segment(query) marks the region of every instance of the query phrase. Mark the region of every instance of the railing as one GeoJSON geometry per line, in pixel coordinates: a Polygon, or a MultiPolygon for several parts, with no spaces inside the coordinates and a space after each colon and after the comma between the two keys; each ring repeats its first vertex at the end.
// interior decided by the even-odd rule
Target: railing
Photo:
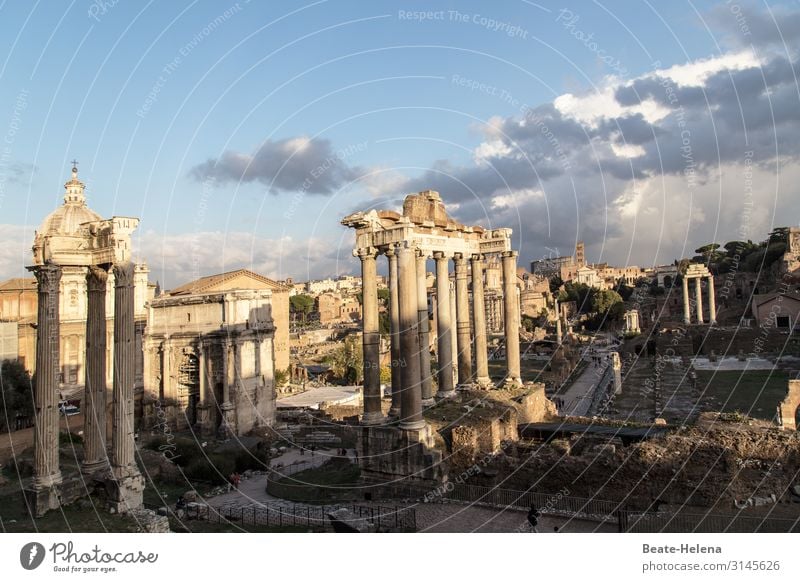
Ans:
{"type": "Polygon", "coordinates": [[[454,484],[452,488],[446,485],[443,489],[445,498],[450,500],[491,505],[506,508],[528,509],[533,506],[543,513],[601,519],[612,519],[616,512],[620,510],[620,505],[616,502],[604,500],[568,496],[562,493],[544,493],[529,491],[521,491],[480,486],[468,484],[454,484]]]}
{"type": "Polygon", "coordinates": [[[212,523],[240,523],[246,526],[283,527],[293,527],[309,529],[316,531],[330,531],[331,527],[328,513],[341,509],[348,509],[354,517],[346,522],[354,527],[369,525],[383,531],[416,531],[416,514],[414,508],[377,506],[343,505],[312,506],[306,505],[297,505],[295,506],[249,506],[243,507],[225,506],[218,508],[209,508],[206,518],[212,523]]]}
{"type": "Polygon", "coordinates": [[[732,533],[783,533],[800,532],[800,519],[780,518],[763,518],[755,516],[710,514],[687,514],[649,513],[639,514],[623,511],[618,514],[618,531],[633,533],[719,533],[723,532],[732,533]]]}
{"type": "Polygon", "coordinates": [[[800,519],[752,516],[739,514],[734,515],[652,512],[633,511],[626,508],[622,503],[608,500],[574,497],[560,493],[545,493],[494,488],[462,483],[448,483],[433,489],[410,485],[394,485],[383,490],[384,494],[418,500],[422,502],[442,502],[446,501],[486,505],[505,509],[510,508],[526,510],[534,505],[542,514],[572,518],[597,520],[616,523],[618,531],[634,533],[666,532],[675,533],[715,533],[724,532],[747,533],[777,533],[800,532],[800,519]]]}

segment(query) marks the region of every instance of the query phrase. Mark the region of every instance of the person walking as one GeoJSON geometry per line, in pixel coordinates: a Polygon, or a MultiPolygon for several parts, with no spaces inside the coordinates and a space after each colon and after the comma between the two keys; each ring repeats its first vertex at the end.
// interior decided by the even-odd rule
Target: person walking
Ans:
{"type": "Polygon", "coordinates": [[[535,505],[531,505],[530,509],[527,515],[527,520],[531,527],[531,533],[539,533],[537,528],[538,524],[538,519],[541,515],[535,505]]]}

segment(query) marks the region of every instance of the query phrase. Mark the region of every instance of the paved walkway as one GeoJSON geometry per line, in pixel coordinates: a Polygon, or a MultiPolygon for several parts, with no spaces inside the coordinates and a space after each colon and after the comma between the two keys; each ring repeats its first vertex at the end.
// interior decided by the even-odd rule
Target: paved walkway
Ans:
{"type": "MultiPolygon", "coordinates": [[[[480,506],[443,503],[432,503],[415,505],[417,527],[419,532],[444,533],[531,533],[526,511],[515,509],[500,509],[480,506]]],[[[571,519],[548,515],[539,518],[538,533],[555,533],[554,528],[558,527],[558,532],[570,533],[583,532],[616,532],[616,525],[586,520],[571,519]]]]}
{"type": "MultiPolygon", "coordinates": [[[[369,503],[360,501],[360,505],[411,507],[415,509],[417,526],[419,532],[452,533],[468,533],[472,532],[491,533],[530,533],[526,511],[515,509],[500,509],[488,507],[450,503],[396,503],[392,500],[381,500],[369,503]]],[[[266,492],[267,475],[259,473],[242,480],[238,490],[202,499],[212,507],[240,508],[261,507],[295,509],[306,505],[276,498],[266,492]]],[[[541,516],[538,531],[542,533],[553,533],[556,526],[560,532],[616,532],[616,526],[587,520],[568,519],[556,516],[541,516]]],[[[271,466],[289,467],[298,462],[310,462],[305,468],[321,465],[330,458],[331,451],[316,452],[312,462],[308,453],[301,456],[297,450],[292,450],[272,460],[271,466]]],[[[348,457],[354,458],[353,450],[348,450],[348,457]]]]}
{"type": "MultiPolygon", "coordinates": [[[[211,497],[204,498],[203,501],[213,507],[250,507],[254,506],[265,507],[287,507],[305,505],[276,498],[268,494],[266,490],[268,474],[256,471],[250,478],[242,478],[238,490],[232,491],[211,497]]],[[[312,455],[310,451],[306,451],[302,455],[298,449],[290,449],[285,453],[271,460],[270,467],[281,473],[289,474],[320,466],[335,456],[335,450],[318,450],[312,455]]],[[[352,449],[348,451],[348,458],[355,459],[355,454],[352,449]]]]}
{"type": "Polygon", "coordinates": [[[590,359],[587,366],[578,378],[577,377],[564,393],[560,393],[556,395],[564,403],[559,408],[560,415],[565,416],[587,416],[595,390],[602,377],[605,368],[603,364],[595,365],[590,359]]]}

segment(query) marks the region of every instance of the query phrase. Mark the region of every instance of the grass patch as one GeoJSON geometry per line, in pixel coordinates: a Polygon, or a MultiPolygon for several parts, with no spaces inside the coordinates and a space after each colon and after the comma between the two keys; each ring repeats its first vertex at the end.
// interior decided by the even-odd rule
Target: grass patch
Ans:
{"type": "Polygon", "coordinates": [[[359,498],[359,492],[356,487],[360,477],[360,468],[346,459],[334,458],[319,467],[310,469],[279,479],[268,479],[267,492],[276,497],[292,501],[308,503],[328,503],[334,501],[344,501],[359,498]]]}
{"type": "Polygon", "coordinates": [[[58,510],[53,510],[34,520],[28,513],[21,495],[0,497],[0,531],[7,533],[22,533],[45,532],[53,533],[86,532],[98,533],[105,532],[137,532],[137,526],[135,520],[118,515],[113,515],[98,507],[83,508],[76,504],[65,506],[58,510]]]}
{"type": "Polygon", "coordinates": [[[774,420],[777,407],[786,395],[789,376],[787,372],[780,370],[726,371],[702,371],[697,371],[698,389],[703,393],[704,409],[724,413],[734,413],[765,420],[774,420]]]}

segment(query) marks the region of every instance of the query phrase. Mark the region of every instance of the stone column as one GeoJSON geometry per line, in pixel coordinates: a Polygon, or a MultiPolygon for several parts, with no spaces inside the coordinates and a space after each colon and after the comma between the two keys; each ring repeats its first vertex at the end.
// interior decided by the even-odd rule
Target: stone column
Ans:
{"type": "Polygon", "coordinates": [[[453,385],[457,384],[458,378],[458,351],[457,347],[458,343],[457,330],[457,317],[456,302],[455,283],[451,283],[449,286],[451,333],[452,359],[453,385]]]}
{"type": "Polygon", "coordinates": [[[516,384],[521,384],[519,334],[519,301],[517,295],[516,279],[517,257],[517,251],[503,252],[502,259],[504,298],[504,319],[507,367],[507,377],[505,381],[516,384]]]}
{"type": "Polygon", "coordinates": [[[455,393],[453,378],[453,344],[450,296],[449,263],[449,258],[441,252],[435,252],[434,257],[436,264],[437,329],[438,382],[437,396],[443,398],[452,397],[455,393]]]}
{"type": "Polygon", "coordinates": [[[475,380],[479,387],[488,388],[491,383],[488,371],[488,352],[484,293],[483,270],[483,255],[476,254],[471,257],[472,288],[473,306],[473,319],[475,354],[476,376],[475,380]]]}
{"type": "Polygon", "coordinates": [[[135,354],[134,321],[134,266],[132,262],[114,264],[115,287],[114,306],[114,365],[113,388],[113,424],[111,464],[115,477],[120,478],[138,475],[138,470],[134,457],[134,411],[133,407],[135,354]]]}
{"type": "Polygon", "coordinates": [[[563,339],[563,335],[561,321],[561,316],[559,303],[557,298],[554,298],[554,305],[556,316],[556,340],[558,345],[562,344],[563,339]]]}
{"type": "Polygon", "coordinates": [[[60,334],[59,303],[61,268],[55,265],[48,264],[34,268],[34,274],[37,280],[38,306],[36,357],[36,380],[34,396],[35,418],[34,445],[34,468],[33,489],[39,490],[47,489],[62,482],[62,477],[59,466],[59,413],[58,406],[59,398],[60,334]]]}
{"type": "Polygon", "coordinates": [[[228,438],[235,434],[234,404],[233,400],[235,396],[237,379],[238,375],[236,365],[236,349],[237,345],[236,340],[229,335],[223,342],[223,400],[220,405],[221,419],[219,431],[223,438],[228,438]]]}
{"type": "Polygon", "coordinates": [[[417,282],[416,249],[403,244],[397,248],[398,265],[400,331],[402,359],[405,365],[401,367],[402,377],[400,427],[406,430],[419,430],[425,426],[422,414],[422,404],[420,380],[419,335],[417,328],[419,324],[417,282]]]}
{"type": "Polygon", "coordinates": [[[458,366],[458,382],[460,386],[468,385],[472,378],[472,361],[470,330],[469,298],[466,260],[461,253],[456,253],[454,258],[456,285],[457,338],[458,366]]]}
{"type": "Polygon", "coordinates": [[[207,348],[205,344],[201,341],[198,345],[198,351],[199,355],[198,360],[199,397],[200,404],[205,404],[209,401],[208,392],[208,381],[206,373],[206,362],[207,356],[206,352],[207,348]]]}
{"type": "Polygon", "coordinates": [[[198,344],[198,368],[199,390],[199,401],[196,407],[196,424],[201,434],[211,434],[213,425],[210,419],[210,411],[212,407],[212,391],[209,387],[208,368],[208,347],[202,340],[198,344]]]}
{"type": "Polygon", "coordinates": [[[373,247],[368,249],[359,249],[358,255],[361,260],[362,274],[362,334],[363,356],[363,402],[364,410],[362,418],[362,424],[369,425],[382,423],[384,419],[381,409],[380,358],[380,341],[377,290],[376,256],[377,252],[373,247]]]}
{"type": "Polygon", "coordinates": [[[398,284],[398,273],[397,256],[394,248],[390,247],[386,252],[389,264],[390,318],[390,324],[391,340],[390,345],[391,367],[391,406],[388,415],[393,418],[399,418],[401,407],[401,388],[402,384],[401,373],[401,367],[403,363],[400,342],[400,326],[398,284]]]}
{"type": "Polygon", "coordinates": [[[420,340],[420,378],[422,402],[423,406],[430,406],[434,404],[431,371],[430,342],[430,335],[427,298],[426,271],[426,255],[418,250],[416,266],[417,276],[418,317],[419,323],[418,329],[420,340]]]}
{"type": "Polygon", "coordinates": [[[695,281],[696,307],[697,324],[704,324],[703,313],[702,291],[701,289],[701,278],[696,276],[695,281]]]}
{"type": "Polygon", "coordinates": [[[108,275],[107,268],[90,266],[87,273],[87,316],[85,346],[86,358],[84,403],[83,407],[84,421],[84,458],[82,470],[88,474],[108,466],[108,455],[106,445],[106,402],[107,398],[106,369],[106,335],[107,331],[106,314],[106,291],[108,275]]]}
{"type": "Polygon", "coordinates": [[[688,278],[684,275],[682,279],[683,306],[683,314],[684,324],[688,325],[691,323],[690,302],[689,295],[688,282],[688,278]]]}
{"type": "Polygon", "coordinates": [[[708,290],[709,312],[709,318],[711,326],[716,324],[716,314],[715,291],[715,287],[713,275],[708,276],[708,290]]]}

